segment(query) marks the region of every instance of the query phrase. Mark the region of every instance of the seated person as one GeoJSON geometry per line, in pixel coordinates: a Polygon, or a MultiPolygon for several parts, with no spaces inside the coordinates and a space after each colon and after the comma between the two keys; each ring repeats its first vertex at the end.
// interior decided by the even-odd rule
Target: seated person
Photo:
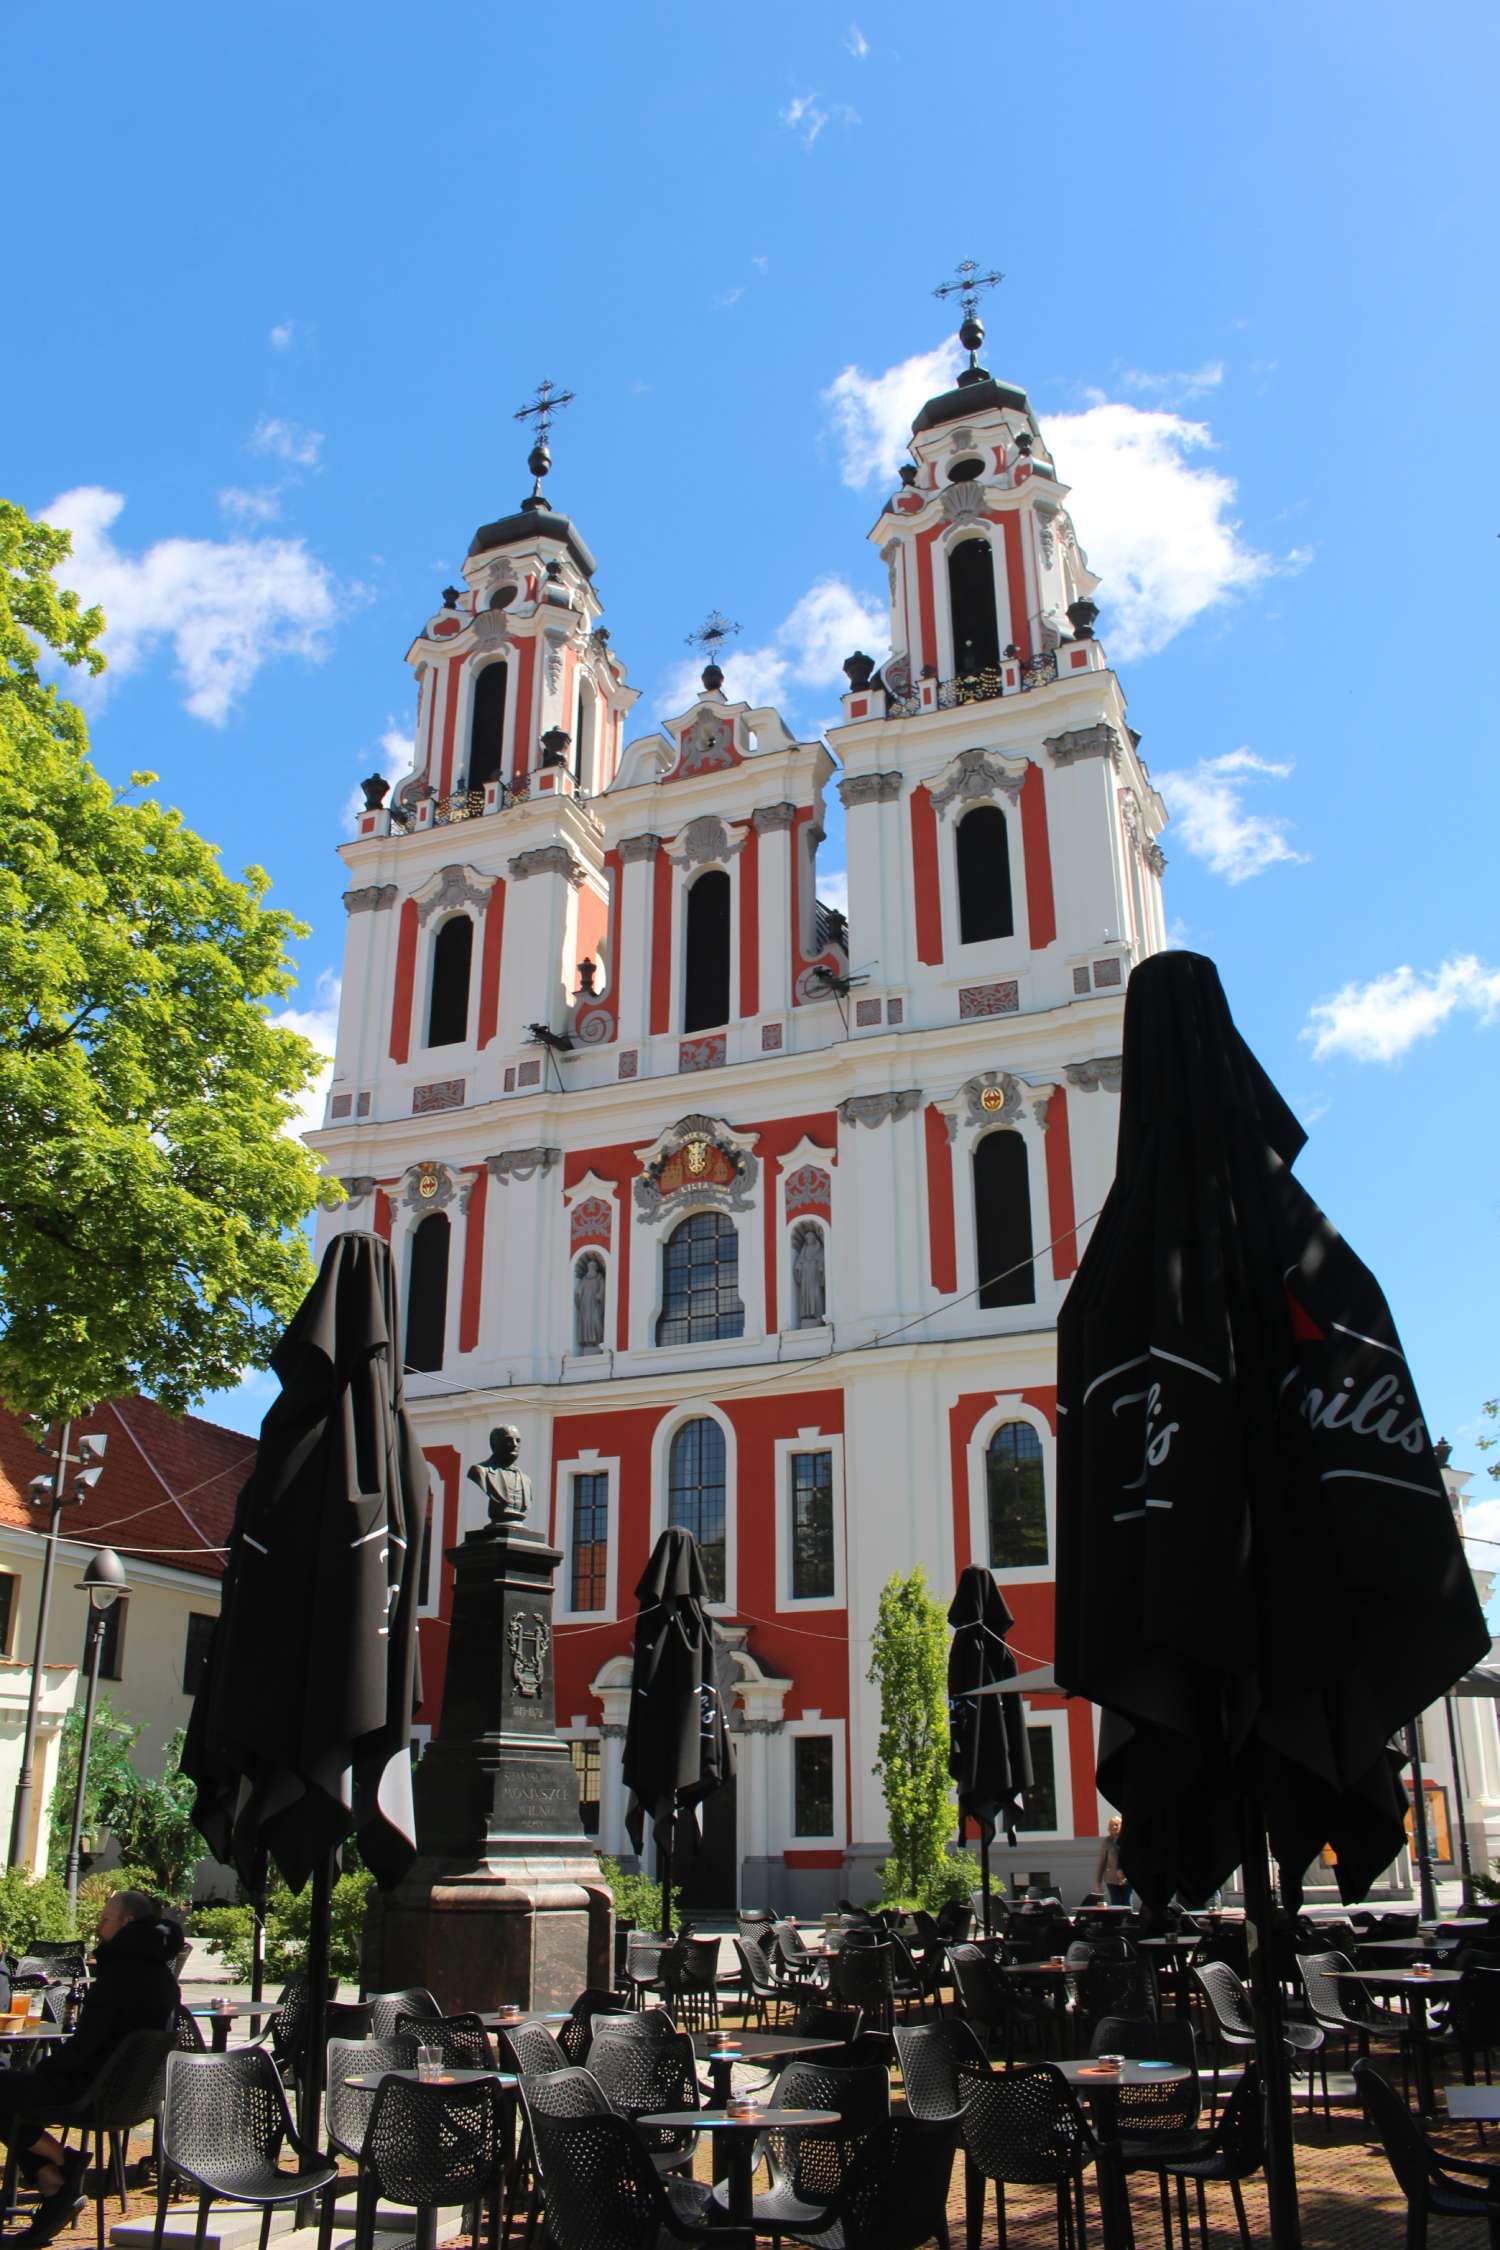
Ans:
{"type": "Polygon", "coordinates": [[[69,2225],[81,2207],[85,2163],[81,2149],[65,2150],[42,2122],[73,2106],[86,2092],[108,2059],[131,2032],[172,2029],[181,1993],[173,1966],[185,1943],[180,1925],[163,1915],[157,1902],[143,1892],[122,1889],[109,1897],[98,1916],[93,1975],[72,2035],[32,2070],[0,2075],[0,2137],[19,2150],[19,2170],[38,2188],[41,2199],[27,2230],[8,2239],[12,2244],[43,2245],[69,2225]]]}

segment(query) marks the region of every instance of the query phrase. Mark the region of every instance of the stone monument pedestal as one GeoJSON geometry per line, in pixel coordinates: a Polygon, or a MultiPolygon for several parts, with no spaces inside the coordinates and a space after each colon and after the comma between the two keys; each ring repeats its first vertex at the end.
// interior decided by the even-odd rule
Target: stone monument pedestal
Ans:
{"type": "Polygon", "coordinates": [[[446,1555],[456,1575],[440,1727],[415,1771],[418,1862],[395,1891],[373,1897],[364,1943],[364,1978],[369,1991],[427,1986],[447,2010],[517,2004],[526,2009],[569,2005],[583,1987],[611,1985],[612,1900],[579,1819],[577,1780],[568,1749],[556,1733],[551,1649],[553,1577],[561,1553],[515,1524],[468,1538],[446,1555]]]}

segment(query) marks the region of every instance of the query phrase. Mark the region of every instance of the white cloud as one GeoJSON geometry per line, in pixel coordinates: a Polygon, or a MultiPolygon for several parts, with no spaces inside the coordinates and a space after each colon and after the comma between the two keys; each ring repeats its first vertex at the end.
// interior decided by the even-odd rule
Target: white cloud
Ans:
{"type": "Polygon", "coordinates": [[[738,285],[714,296],[713,303],[716,309],[726,309],[733,306],[744,295],[744,285],[738,285]]]}
{"type": "MultiPolygon", "coordinates": [[[[859,645],[882,654],[888,642],[885,610],[862,598],[838,576],[816,580],[782,621],[768,642],[754,648],[735,650],[721,658],[726,700],[760,706],[796,702],[798,689],[821,689],[843,680],[842,663],[859,645]]],[[[662,716],[676,716],[689,707],[700,693],[700,664],[691,658],[674,667],[656,702],[662,716]]]]}
{"type": "Polygon", "coordinates": [[[252,450],[284,461],[291,465],[308,468],[318,466],[324,435],[290,420],[263,416],[258,420],[249,442],[252,450]]]}
{"type": "Polygon", "coordinates": [[[278,351],[285,351],[291,348],[294,338],[294,322],[289,319],[272,327],[269,333],[269,346],[278,351]]]}
{"type": "Polygon", "coordinates": [[[847,51],[857,59],[864,60],[870,54],[870,44],[857,23],[851,23],[845,41],[847,51]]]}
{"type": "Polygon", "coordinates": [[[1208,427],[1168,411],[1100,400],[1081,412],[1048,417],[1045,431],[1062,476],[1072,490],[1070,509],[1108,610],[1102,629],[1111,657],[1127,660],[1156,652],[1205,612],[1267,577],[1278,565],[1246,544],[1231,513],[1237,490],[1234,479],[1194,458],[1214,444],[1208,427]]]}
{"type": "Polygon", "coordinates": [[[1286,837],[1287,823],[1281,818],[1250,811],[1243,802],[1246,786],[1257,780],[1286,780],[1294,770],[1291,764],[1266,760],[1243,748],[1178,771],[1154,774],[1155,784],[1166,801],[1172,822],[1170,837],[1232,884],[1243,882],[1279,862],[1300,863],[1308,856],[1294,849],[1286,837]]]}
{"type": "Polygon", "coordinates": [[[848,881],[847,868],[821,868],[817,870],[816,895],[826,905],[835,909],[847,917],[848,909],[848,881]]]}
{"type": "Polygon", "coordinates": [[[163,640],[171,642],[187,711],[211,724],[221,726],[264,662],[288,653],[319,661],[340,603],[333,577],[299,540],[238,538],[221,542],[183,538],[164,538],[136,556],[120,550],[109,533],[126,504],[124,496],[98,487],[81,487],[60,496],[41,512],[48,522],[71,531],[74,551],[57,575],[88,604],[99,603],[106,616],[103,649],[115,678],[130,673],[163,640]]]}
{"type": "MultiPolygon", "coordinates": [[[[414,759],[412,735],[392,716],[380,738],[376,758],[376,768],[393,787],[412,770],[414,759]]],[[[350,791],[344,805],[344,828],[347,835],[357,834],[357,819],[364,806],[363,788],[357,783],[350,791]]]]}
{"type": "Polygon", "coordinates": [[[1134,369],[1126,370],[1121,378],[1125,387],[1173,405],[1179,405],[1218,387],[1222,383],[1224,372],[1223,362],[1206,362],[1198,370],[1155,373],[1134,369]]]}
{"type": "Polygon", "coordinates": [[[316,980],[310,1006],[305,1008],[289,1007],[271,1016],[274,1026],[292,1031],[311,1041],[325,1058],[324,1067],[300,1099],[297,1111],[283,1130],[294,1139],[323,1125],[336,1045],[341,987],[337,974],[325,969],[316,980]]]}
{"type": "Polygon", "coordinates": [[[1473,954],[1448,958],[1437,970],[1418,971],[1405,964],[1362,983],[1352,981],[1313,1005],[1300,1037],[1312,1044],[1315,1060],[1342,1054],[1356,1061],[1388,1063],[1402,1058],[1418,1040],[1433,1035],[1457,1013],[1472,1014],[1482,1024],[1492,1023],[1500,1012],[1500,969],[1486,967],[1473,954]]]}
{"type": "Polygon", "coordinates": [[[852,365],[843,369],[823,394],[841,452],[841,476],[845,486],[858,490],[878,480],[894,478],[898,465],[906,456],[912,421],[925,400],[952,387],[965,358],[955,343],[949,342],[930,352],[918,354],[873,376],[852,365]]]}
{"type": "Polygon", "coordinates": [[[768,271],[769,259],[767,255],[761,254],[752,254],[750,262],[760,274],[764,275],[768,271]]]}
{"type": "Polygon", "coordinates": [[[240,524],[263,524],[278,518],[282,504],[275,488],[248,489],[228,486],[218,493],[218,503],[222,513],[231,521],[240,524]]]}
{"type": "Polygon", "coordinates": [[[779,113],[782,122],[801,137],[804,147],[811,149],[828,121],[828,113],[816,106],[816,98],[812,95],[799,95],[793,97],[787,106],[779,113]]]}

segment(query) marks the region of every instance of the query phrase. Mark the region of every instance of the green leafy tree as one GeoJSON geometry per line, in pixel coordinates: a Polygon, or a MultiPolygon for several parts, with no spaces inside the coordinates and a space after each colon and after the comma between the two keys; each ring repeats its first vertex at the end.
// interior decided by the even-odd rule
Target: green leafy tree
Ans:
{"type": "Polygon", "coordinates": [[[286,945],[304,928],[264,902],[270,879],[256,867],[236,883],[175,811],[141,793],[156,777],[139,773],[121,796],[91,766],[83,716],[41,673],[44,661],[100,671],[102,616],[54,583],[70,540],[0,501],[0,1393],[13,1409],[50,1418],[140,1389],[177,1411],[261,1364],[311,1279],[311,1255],[300,1225],[318,1201],[338,1196],[287,1126],[320,1065],[312,1043],[271,1023],[267,1008],[296,982],[286,945]]]}
{"type": "MultiPolygon", "coordinates": [[[[1500,1397],[1487,1399],[1483,1404],[1482,1412],[1492,1425],[1500,1421],[1500,1397]]],[[[1479,1437],[1476,1442],[1480,1451],[1488,1452],[1500,1447],[1500,1431],[1492,1429],[1490,1434],[1479,1437]]],[[[1492,1480],[1500,1481],[1500,1461],[1488,1464],[1487,1473],[1492,1480]]]]}
{"type": "MultiPolygon", "coordinates": [[[[295,1896],[277,1874],[267,1890],[265,1972],[272,1985],[306,1973],[313,1886],[309,1883],[295,1896]]],[[[331,1892],[330,1972],[342,1981],[357,1981],[360,1974],[360,1947],[368,1899],[375,1878],[362,1868],[340,1875],[331,1892]]],[[[213,1944],[236,1981],[249,1982],[252,1973],[254,1922],[252,1907],[245,1901],[232,1905],[198,1908],[192,1916],[193,1936],[213,1944]]]]}
{"type": "Polygon", "coordinates": [[[875,1769],[886,1800],[891,1855],[880,1872],[887,1895],[917,1904],[941,1903],[956,1815],[948,1772],[947,1641],[945,1613],[930,1591],[920,1566],[908,1575],[894,1575],[882,1588],[868,1677],[879,1688],[881,1724],[875,1769]]]}
{"type": "MultiPolygon", "coordinates": [[[[84,1798],[83,1832],[97,1837],[109,1834],[141,1887],[172,1901],[190,1898],[196,1869],[206,1855],[203,1838],[190,1819],[196,1789],[178,1770],[183,1734],[179,1730],[167,1743],[162,1771],[153,1777],[141,1774],[132,1755],[143,1730],[117,1713],[106,1696],[97,1705],[84,1798]]],[[[76,1706],[63,1721],[57,1778],[50,1806],[51,1864],[62,1867],[69,1839],[82,1731],[82,1710],[76,1706]]]]}

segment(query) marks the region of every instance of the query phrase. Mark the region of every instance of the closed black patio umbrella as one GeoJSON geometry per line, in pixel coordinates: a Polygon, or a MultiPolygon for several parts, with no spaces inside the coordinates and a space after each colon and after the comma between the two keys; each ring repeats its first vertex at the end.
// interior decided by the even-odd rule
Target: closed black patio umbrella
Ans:
{"type": "Polygon", "coordinates": [[[1213,963],[1175,950],[1142,963],[1127,988],[1117,1175],[1059,1319],[1057,1679],[1103,1707],[1098,1785],[1123,1816],[1122,1864],[1149,1907],[1202,1898],[1243,1867],[1257,1989],[1262,2078],[1268,2089],[1273,2240],[1289,2248],[1299,2240],[1270,1936],[1266,1836],[1280,1866],[1284,1902],[1298,1903],[1303,1869],[1331,1843],[1345,1899],[1358,1898],[1403,1845],[1405,1798],[1389,1739],[1489,1650],[1487,1632],[1393,1322],[1377,1283],[1290,1173],[1306,1136],[1235,1029],[1213,963]]]}
{"type": "Polygon", "coordinates": [[[991,1571],[971,1564],[962,1572],[947,1619],[954,1629],[948,1666],[950,1749],[949,1772],[957,1784],[961,1844],[966,1821],[972,1821],[980,1837],[984,1935],[991,1934],[990,1850],[997,1825],[1003,1827],[1013,1848],[1022,1797],[1033,1781],[1021,1694],[986,1692],[1018,1676],[1018,1667],[1005,1639],[1014,1621],[991,1571]]]}
{"type": "Polygon", "coordinates": [[[394,1276],[388,1246],[374,1235],[349,1231],[331,1241],[314,1284],[271,1356],[283,1389],[262,1423],[256,1466],[238,1499],[219,1621],[183,1748],[182,1770],[198,1785],[193,1817],[214,1854],[255,1891],[263,1884],[268,1854],[294,1891],[314,1882],[308,1961],[310,2020],[303,2128],[316,2132],[334,1854],[352,1836],[382,1887],[396,1884],[415,1858],[409,1728],[417,1690],[415,1603],[429,1473],[403,1409],[394,1276]]]}
{"type": "Polygon", "coordinates": [[[646,1818],[650,1817],[662,1872],[662,1936],[671,1933],[671,1872],[680,1819],[689,1823],[696,1838],[699,1805],[735,1774],[734,1748],[728,1725],[730,1687],[727,1652],[704,1606],[708,1591],[696,1540],[685,1528],[673,1526],[662,1531],[635,1592],[640,1606],[635,1629],[629,1714],[623,1760],[623,1779],[629,1794],[625,1825],[638,1854],[643,1847],[646,1818]]]}

